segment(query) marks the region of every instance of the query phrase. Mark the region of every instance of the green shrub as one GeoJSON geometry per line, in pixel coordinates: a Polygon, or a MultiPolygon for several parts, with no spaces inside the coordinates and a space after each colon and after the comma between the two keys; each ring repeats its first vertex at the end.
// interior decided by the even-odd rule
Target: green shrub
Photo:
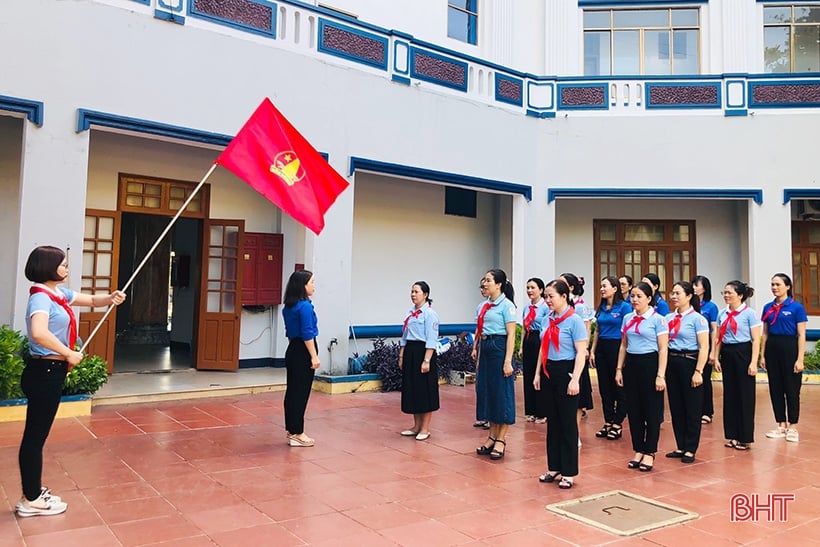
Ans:
{"type": "Polygon", "coordinates": [[[20,379],[24,366],[24,356],[28,354],[27,337],[5,325],[0,328],[0,400],[22,398],[23,394],[20,385],[20,379]]]}
{"type": "Polygon", "coordinates": [[[63,395],[86,394],[94,394],[102,385],[108,381],[107,362],[101,357],[97,355],[86,355],[80,363],[69,371],[65,380],[63,395]]]}
{"type": "Polygon", "coordinates": [[[806,352],[804,356],[804,370],[807,371],[817,372],[820,371],[820,342],[818,344],[813,352],[806,352]]]}

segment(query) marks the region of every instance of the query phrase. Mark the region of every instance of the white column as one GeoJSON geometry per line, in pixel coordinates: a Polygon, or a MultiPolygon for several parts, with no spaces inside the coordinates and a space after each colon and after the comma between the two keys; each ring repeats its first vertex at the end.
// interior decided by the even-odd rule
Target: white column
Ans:
{"type": "Polygon", "coordinates": [[[502,65],[508,66],[513,63],[513,43],[514,37],[512,5],[512,0],[494,0],[483,4],[491,9],[491,22],[489,35],[491,46],[490,58],[495,62],[502,65]]]}
{"type": "Polygon", "coordinates": [[[577,6],[577,2],[570,0],[550,0],[545,3],[544,36],[545,59],[544,74],[551,75],[576,75],[583,74],[583,69],[581,61],[582,34],[581,11],[577,6]]]}
{"type": "Polygon", "coordinates": [[[76,110],[66,105],[60,105],[52,100],[47,108],[43,127],[37,127],[30,123],[25,123],[23,152],[21,166],[20,215],[20,234],[19,238],[15,311],[13,322],[15,328],[25,330],[25,312],[30,284],[23,272],[27,258],[34,247],[41,245],[51,245],[62,248],[70,247],[69,258],[70,276],[65,285],[78,291],[81,287],[82,257],[90,131],[76,133],[76,110]]]}
{"type": "Polygon", "coordinates": [[[791,211],[790,204],[782,204],[782,195],[773,192],[765,195],[764,203],[759,205],[750,200],[748,205],[749,231],[749,262],[748,283],[756,290],[756,295],[750,305],[759,312],[765,303],[772,298],[769,288],[772,275],[778,272],[785,272],[792,276],[791,221],[791,211]]]}
{"type": "Polygon", "coordinates": [[[722,0],[720,7],[720,16],[713,24],[712,36],[718,35],[722,37],[722,61],[721,66],[711,66],[711,73],[730,73],[759,71],[754,59],[762,56],[762,44],[757,47],[757,41],[753,37],[762,32],[757,26],[758,20],[757,16],[758,4],[744,0],[722,0]]]}
{"type": "MultiPolygon", "coordinates": [[[[512,242],[511,263],[511,282],[516,291],[517,301],[520,306],[525,300],[523,289],[526,284],[526,280],[534,274],[529,273],[527,261],[528,257],[527,237],[528,213],[528,203],[525,197],[520,195],[512,195],[512,223],[511,238],[512,242]]],[[[533,249],[532,240],[528,248],[533,249]]]]}

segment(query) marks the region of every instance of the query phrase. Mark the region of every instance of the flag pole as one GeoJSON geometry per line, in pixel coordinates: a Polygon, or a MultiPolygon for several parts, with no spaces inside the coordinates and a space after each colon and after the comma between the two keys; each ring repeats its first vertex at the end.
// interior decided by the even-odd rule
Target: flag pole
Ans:
{"type": "MultiPolygon", "coordinates": [[[[120,290],[125,292],[132,283],[158,246],[193,199],[204,185],[206,181],[216,168],[218,163],[214,163],[188,197],[149,250],[141,262],[137,267],[129,279],[120,290]]],[[[104,322],[110,313],[116,307],[111,304],[83,344],[80,350],[81,354],[85,350],[104,322]]]]}

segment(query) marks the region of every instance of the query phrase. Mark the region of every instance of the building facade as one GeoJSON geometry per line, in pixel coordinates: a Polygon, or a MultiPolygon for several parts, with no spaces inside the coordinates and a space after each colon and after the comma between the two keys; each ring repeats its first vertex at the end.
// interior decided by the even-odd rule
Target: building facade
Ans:
{"type": "MultiPolygon", "coordinates": [[[[23,329],[28,284],[22,273],[27,254],[38,244],[69,248],[72,288],[103,292],[123,285],[146,250],[264,96],[269,98],[351,184],[329,211],[322,236],[314,236],[224,169],[216,169],[133,287],[129,306],[104,325],[99,350],[113,356],[114,340],[142,324],[168,324],[167,341],[191,347],[194,367],[221,368],[282,358],[286,346],[279,305],[243,305],[242,286],[252,265],[246,236],[279,234],[280,286],[300,264],[315,272],[323,371],[344,372],[350,353],[369,349],[369,336],[398,334],[413,281],[427,280],[446,334],[472,328],[479,279],[489,267],[502,267],[510,273],[521,300],[527,277],[549,279],[567,270],[585,277],[591,301],[601,275],[659,273],[665,291],[672,282],[701,274],[711,278],[717,302],[724,281],[747,279],[759,292],[751,304],[758,309],[769,299],[768,284],[773,272],[789,272],[810,315],[811,337],[820,329],[820,190],[816,157],[820,103],[820,2],[739,0],[681,1],[525,0],[334,0],[328,3],[256,0],[11,0],[0,13],[0,129],[0,239],[0,319],[23,329]]],[[[79,310],[88,330],[104,310],[79,310]]]]}

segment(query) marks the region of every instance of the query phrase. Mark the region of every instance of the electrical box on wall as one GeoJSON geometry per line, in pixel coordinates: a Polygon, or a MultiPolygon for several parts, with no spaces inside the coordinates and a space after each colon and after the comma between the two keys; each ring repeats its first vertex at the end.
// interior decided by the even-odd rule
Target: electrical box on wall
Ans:
{"type": "Polygon", "coordinates": [[[283,250],[283,234],[245,232],[242,301],[242,306],[269,306],[278,305],[282,302],[283,250]]]}

